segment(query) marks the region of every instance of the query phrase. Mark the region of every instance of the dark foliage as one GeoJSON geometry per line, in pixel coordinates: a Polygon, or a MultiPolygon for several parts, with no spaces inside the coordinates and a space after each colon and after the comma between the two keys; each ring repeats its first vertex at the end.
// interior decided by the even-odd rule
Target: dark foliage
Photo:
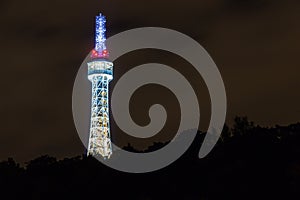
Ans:
{"type": "MultiPolygon", "coordinates": [[[[205,159],[198,159],[197,155],[205,134],[198,134],[196,139],[187,152],[178,160],[166,168],[154,172],[143,174],[132,174],[116,171],[105,166],[93,158],[83,156],[68,158],[58,161],[54,158],[49,156],[42,156],[27,163],[26,167],[22,168],[11,158],[0,163],[0,177],[1,199],[111,199],[300,199],[300,123],[287,126],[277,126],[273,128],[264,128],[255,125],[246,118],[237,117],[232,129],[225,127],[221,138],[211,153],[205,159]]],[[[158,143],[150,147],[148,151],[152,151],[165,145],[158,143]]],[[[129,151],[139,152],[129,145],[125,149],[129,151]]]]}

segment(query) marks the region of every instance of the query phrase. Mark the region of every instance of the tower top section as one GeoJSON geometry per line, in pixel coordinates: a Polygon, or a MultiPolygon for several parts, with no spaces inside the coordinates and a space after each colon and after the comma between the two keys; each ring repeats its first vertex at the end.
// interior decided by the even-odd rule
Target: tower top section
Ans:
{"type": "Polygon", "coordinates": [[[108,51],[106,48],[105,41],[106,43],[106,17],[100,13],[97,17],[96,15],[95,32],[95,47],[92,51],[92,58],[107,58],[108,56],[108,51]]]}

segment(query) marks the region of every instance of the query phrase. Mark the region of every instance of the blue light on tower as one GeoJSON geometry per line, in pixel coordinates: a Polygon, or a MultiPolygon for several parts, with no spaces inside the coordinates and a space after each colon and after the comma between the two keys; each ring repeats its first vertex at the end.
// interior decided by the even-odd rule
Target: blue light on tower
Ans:
{"type": "Polygon", "coordinates": [[[106,38],[105,34],[106,30],[105,26],[106,22],[105,16],[101,14],[98,16],[96,16],[96,22],[95,47],[92,51],[91,55],[92,59],[88,64],[88,78],[92,84],[91,109],[91,113],[90,128],[88,150],[87,154],[95,156],[100,155],[105,159],[110,158],[112,152],[112,148],[110,134],[109,106],[109,83],[113,78],[113,63],[108,60],[108,51],[105,44],[106,38]]]}

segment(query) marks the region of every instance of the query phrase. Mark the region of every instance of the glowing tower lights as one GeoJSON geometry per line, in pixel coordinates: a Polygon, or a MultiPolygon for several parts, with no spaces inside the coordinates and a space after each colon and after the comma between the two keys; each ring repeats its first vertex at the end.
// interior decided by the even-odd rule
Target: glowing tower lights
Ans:
{"type": "Polygon", "coordinates": [[[110,158],[112,152],[112,148],[110,134],[109,109],[109,83],[113,78],[113,63],[107,59],[109,54],[105,44],[106,38],[105,34],[106,30],[105,26],[106,22],[105,16],[101,14],[98,16],[96,16],[96,22],[95,47],[92,51],[91,55],[92,59],[88,64],[88,78],[92,84],[91,111],[89,141],[87,155],[94,155],[92,156],[101,155],[105,159],[110,158]]]}

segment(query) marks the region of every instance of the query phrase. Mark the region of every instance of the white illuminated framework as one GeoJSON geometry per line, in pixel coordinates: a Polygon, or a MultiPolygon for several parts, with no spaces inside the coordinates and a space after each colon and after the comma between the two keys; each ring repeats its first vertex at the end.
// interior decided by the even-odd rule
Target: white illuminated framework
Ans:
{"type": "Polygon", "coordinates": [[[109,159],[112,154],[112,149],[110,133],[109,106],[109,83],[113,78],[113,63],[108,60],[108,52],[105,45],[105,39],[106,41],[105,33],[106,31],[105,26],[106,18],[101,14],[98,16],[96,16],[96,24],[95,45],[95,49],[93,49],[91,54],[92,60],[88,64],[88,78],[92,84],[91,111],[90,130],[89,137],[89,141],[87,155],[91,155],[95,156],[100,155],[105,159],[109,159]]]}

